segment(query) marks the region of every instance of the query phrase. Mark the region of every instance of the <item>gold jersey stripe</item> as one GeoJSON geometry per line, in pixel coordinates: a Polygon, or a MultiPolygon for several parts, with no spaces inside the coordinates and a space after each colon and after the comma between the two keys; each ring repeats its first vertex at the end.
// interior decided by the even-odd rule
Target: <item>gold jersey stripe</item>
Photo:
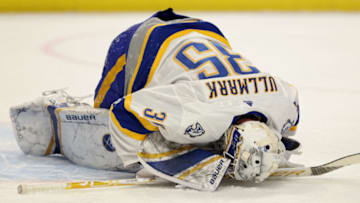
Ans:
{"type": "Polygon", "coordinates": [[[117,61],[116,63],[107,74],[105,78],[102,83],[94,102],[94,106],[95,108],[99,108],[105,97],[105,96],[110,88],[112,83],[113,83],[116,78],[117,74],[121,72],[126,63],[126,56],[124,53],[117,61]]]}
{"type": "Polygon", "coordinates": [[[191,169],[186,171],[179,176],[179,177],[177,178],[181,180],[190,175],[196,171],[216,161],[224,157],[217,155],[219,156],[216,156],[204,162],[203,162],[195,167],[191,169]]]}
{"type": "Polygon", "coordinates": [[[146,134],[142,134],[134,132],[122,127],[116,118],[113,112],[112,113],[113,105],[111,105],[110,112],[110,118],[115,124],[120,131],[125,135],[132,138],[133,139],[140,141],[146,140],[145,139],[147,135],[146,134]]]}
{"type": "Polygon", "coordinates": [[[173,150],[167,152],[152,154],[148,153],[138,152],[138,156],[142,158],[153,159],[158,158],[162,158],[168,156],[169,156],[180,153],[184,151],[186,151],[194,149],[194,146],[193,146],[188,145],[181,148],[173,150]]]}

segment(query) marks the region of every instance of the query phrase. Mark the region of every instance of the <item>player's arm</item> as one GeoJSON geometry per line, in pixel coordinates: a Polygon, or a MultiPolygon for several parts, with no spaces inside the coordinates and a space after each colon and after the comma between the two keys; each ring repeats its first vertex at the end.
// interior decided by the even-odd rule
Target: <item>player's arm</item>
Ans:
{"type": "Polygon", "coordinates": [[[291,103],[293,108],[295,109],[296,113],[291,116],[292,118],[289,120],[291,121],[286,128],[283,129],[282,134],[282,135],[286,137],[293,136],[296,134],[297,128],[299,124],[300,120],[300,111],[299,98],[299,94],[298,90],[295,86],[290,83],[279,78],[277,78],[277,79],[284,89],[284,90],[286,93],[288,100],[289,98],[289,103],[291,103]]]}
{"type": "MultiPolygon", "coordinates": [[[[220,103],[210,102],[206,93],[206,86],[203,81],[189,81],[168,85],[153,87],[140,90],[119,100],[112,105],[111,112],[111,123],[121,132],[134,140],[143,141],[148,134],[159,130],[167,140],[182,144],[195,143],[206,143],[218,140],[232,122],[232,114],[236,114],[233,108],[227,107],[221,108],[220,103]]],[[[238,108],[245,104],[239,103],[238,108]]]]}

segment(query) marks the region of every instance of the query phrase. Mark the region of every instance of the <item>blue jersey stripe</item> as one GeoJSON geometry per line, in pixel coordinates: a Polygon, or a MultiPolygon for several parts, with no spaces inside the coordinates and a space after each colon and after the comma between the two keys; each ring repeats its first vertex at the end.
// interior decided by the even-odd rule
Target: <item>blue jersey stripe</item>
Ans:
{"type": "MultiPolygon", "coordinates": [[[[138,24],[133,26],[114,39],[108,52],[103,72],[102,77],[95,91],[95,107],[110,108],[113,103],[127,95],[143,88],[150,82],[153,72],[157,69],[156,65],[159,57],[164,50],[160,50],[163,43],[170,41],[181,31],[204,31],[215,34],[221,38],[224,38],[220,30],[214,25],[208,22],[197,20],[190,20],[186,22],[170,24],[159,24],[155,25],[147,31],[148,33],[143,45],[138,63],[133,76],[130,80],[128,91],[124,93],[126,62],[122,61],[125,65],[121,68],[116,65],[122,55],[127,57],[130,43],[135,33],[143,23],[138,24]],[[113,81],[105,78],[114,78],[116,72],[116,76],[113,81]],[[111,82],[110,89],[107,82],[111,82]],[[110,71],[117,68],[119,71],[110,71]],[[107,88],[103,88],[105,83],[107,88]]],[[[156,129],[139,115],[133,112],[128,104],[125,108],[124,99],[118,103],[113,105],[112,110],[112,119],[117,122],[119,129],[134,137],[138,137],[143,134],[147,134],[152,132],[156,129]]],[[[170,10],[159,12],[152,16],[159,18],[164,21],[182,18],[186,18],[186,16],[182,16],[175,14],[170,10]]]]}
{"type": "Polygon", "coordinates": [[[125,71],[124,69],[119,73],[118,73],[115,79],[111,85],[109,89],[106,93],[104,98],[101,104],[100,103],[100,108],[105,108],[109,109],[112,103],[120,98],[124,96],[124,87],[125,75],[125,71]]]}
{"type": "Polygon", "coordinates": [[[152,132],[152,131],[147,130],[132,113],[126,110],[124,100],[125,102],[125,99],[121,99],[121,101],[117,103],[113,104],[112,112],[121,127],[136,133],[139,134],[148,134],[152,132]]]}
{"type": "Polygon", "coordinates": [[[144,88],[146,83],[147,83],[148,77],[157,54],[163,42],[174,34],[181,31],[189,29],[198,30],[208,31],[213,32],[223,37],[224,37],[220,30],[214,25],[208,22],[202,21],[195,22],[179,23],[174,24],[164,25],[156,27],[151,33],[148,40],[139,69],[135,77],[136,77],[133,86],[128,88],[131,88],[131,92],[134,92],[143,88],[144,88]]]}
{"type": "Polygon", "coordinates": [[[162,171],[161,172],[170,176],[173,176],[197,164],[203,160],[211,156],[216,155],[217,157],[217,154],[205,150],[199,149],[195,149],[197,150],[194,150],[169,160],[153,162],[147,162],[147,164],[158,171],[162,171]]]}
{"type": "MultiPolygon", "coordinates": [[[[95,93],[94,99],[96,99],[103,82],[107,75],[115,65],[117,61],[123,54],[127,54],[129,47],[130,42],[134,34],[139,27],[143,23],[139,23],[131,27],[116,37],[112,42],[107,55],[101,79],[96,88],[95,93]]],[[[111,104],[119,98],[123,97],[124,95],[125,70],[125,66],[124,69],[118,74],[116,78],[111,85],[110,89],[109,89],[100,105],[101,108],[110,108],[111,104]]]]}

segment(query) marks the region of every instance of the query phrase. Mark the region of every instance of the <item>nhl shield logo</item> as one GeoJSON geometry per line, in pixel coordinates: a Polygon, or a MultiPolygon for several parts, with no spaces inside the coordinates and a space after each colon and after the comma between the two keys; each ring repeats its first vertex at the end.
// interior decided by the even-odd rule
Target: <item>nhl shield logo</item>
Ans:
{"type": "Polygon", "coordinates": [[[197,123],[191,125],[187,127],[184,134],[187,134],[191,137],[198,137],[204,134],[205,132],[205,131],[202,126],[201,126],[199,122],[195,122],[197,123]]]}

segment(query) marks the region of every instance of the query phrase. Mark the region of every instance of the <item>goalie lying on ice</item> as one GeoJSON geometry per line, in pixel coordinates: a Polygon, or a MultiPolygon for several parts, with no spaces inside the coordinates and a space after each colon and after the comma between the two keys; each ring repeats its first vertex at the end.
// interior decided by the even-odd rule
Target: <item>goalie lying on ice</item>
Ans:
{"type": "Polygon", "coordinates": [[[209,22],[176,14],[170,9],[157,13],[143,22],[133,26],[115,38],[109,49],[101,79],[95,91],[94,108],[69,96],[63,90],[48,92],[37,100],[11,108],[10,113],[19,146],[25,153],[39,155],[62,154],[74,163],[100,169],[136,171],[143,167],[149,172],[168,180],[190,187],[202,190],[215,190],[226,173],[236,180],[260,182],[264,180],[277,168],[292,165],[288,162],[289,154],[299,152],[300,144],[288,136],[294,135],[299,119],[299,110],[297,90],[286,82],[268,73],[260,72],[258,68],[241,55],[232,50],[228,41],[217,27],[209,22]]]}

